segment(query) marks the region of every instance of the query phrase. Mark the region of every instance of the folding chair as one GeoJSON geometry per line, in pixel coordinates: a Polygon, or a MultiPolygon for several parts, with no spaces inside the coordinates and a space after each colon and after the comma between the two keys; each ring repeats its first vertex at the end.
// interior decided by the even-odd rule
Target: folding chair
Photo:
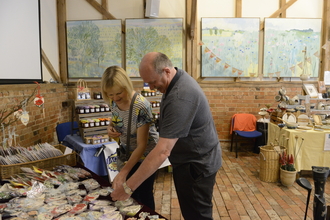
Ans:
{"type": "Polygon", "coordinates": [[[232,152],[233,142],[235,142],[236,146],[236,159],[238,156],[238,148],[237,144],[238,140],[238,137],[247,138],[251,139],[256,138],[262,136],[262,133],[256,130],[256,123],[257,119],[256,118],[253,114],[243,113],[237,113],[239,114],[235,114],[232,116],[230,133],[232,134],[231,143],[231,149],[230,149],[232,152]]]}
{"type": "Polygon", "coordinates": [[[71,122],[66,122],[59,124],[56,126],[56,130],[58,141],[61,144],[63,144],[63,141],[66,136],[71,134],[72,135],[77,133],[78,123],[75,121],[71,122]]]}

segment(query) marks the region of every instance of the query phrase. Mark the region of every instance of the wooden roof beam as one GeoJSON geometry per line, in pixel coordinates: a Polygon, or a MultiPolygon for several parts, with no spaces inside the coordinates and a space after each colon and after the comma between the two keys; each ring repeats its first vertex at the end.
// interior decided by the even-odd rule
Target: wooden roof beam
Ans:
{"type": "Polygon", "coordinates": [[[43,49],[42,50],[42,60],[44,64],[48,70],[53,79],[59,83],[61,83],[62,82],[59,76],[54,68],[51,63],[43,49]]]}
{"type": "MultiPolygon", "coordinates": [[[[280,8],[276,11],[270,16],[268,17],[271,18],[275,18],[277,17],[281,14],[286,10],[298,0],[290,0],[290,1],[283,5],[283,7],[281,4],[280,8]]],[[[264,22],[261,22],[260,25],[260,30],[263,30],[264,28],[264,22]]]]}
{"type": "Polygon", "coordinates": [[[89,3],[107,19],[116,19],[107,9],[102,6],[103,5],[105,5],[102,1],[102,5],[97,2],[98,1],[92,0],[85,0],[89,3]]]}

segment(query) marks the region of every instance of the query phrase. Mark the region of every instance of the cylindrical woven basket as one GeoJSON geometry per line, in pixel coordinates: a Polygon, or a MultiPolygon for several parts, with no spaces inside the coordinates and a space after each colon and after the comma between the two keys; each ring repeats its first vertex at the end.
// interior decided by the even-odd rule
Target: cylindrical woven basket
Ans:
{"type": "Polygon", "coordinates": [[[261,181],[268,182],[277,182],[279,181],[280,173],[280,163],[279,158],[280,160],[280,156],[279,154],[286,150],[286,148],[281,146],[279,151],[274,150],[274,146],[264,146],[260,147],[260,168],[259,177],[261,181]]]}

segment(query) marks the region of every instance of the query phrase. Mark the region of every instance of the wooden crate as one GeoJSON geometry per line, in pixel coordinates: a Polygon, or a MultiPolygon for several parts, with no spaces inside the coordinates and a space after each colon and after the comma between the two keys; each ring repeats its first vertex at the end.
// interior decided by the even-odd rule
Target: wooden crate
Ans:
{"type": "MultiPolygon", "coordinates": [[[[44,169],[48,170],[52,170],[55,166],[64,165],[66,165],[75,166],[77,162],[76,163],[76,158],[77,156],[75,152],[72,153],[60,156],[45,159],[24,163],[15,164],[9,165],[0,165],[0,177],[2,180],[8,178],[10,178],[11,175],[19,173],[22,173],[21,167],[27,167],[32,168],[33,166],[44,169]]],[[[55,145],[54,147],[60,150],[64,153],[66,146],[62,145],[55,145]]]]}
{"type": "Polygon", "coordinates": [[[98,136],[89,137],[85,137],[84,140],[86,144],[90,144],[94,145],[108,142],[110,141],[109,138],[109,136],[107,135],[96,135],[98,136]]]}

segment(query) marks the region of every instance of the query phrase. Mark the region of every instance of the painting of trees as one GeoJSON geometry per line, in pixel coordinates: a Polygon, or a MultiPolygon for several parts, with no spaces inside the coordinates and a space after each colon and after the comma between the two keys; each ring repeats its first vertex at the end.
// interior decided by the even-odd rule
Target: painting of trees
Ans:
{"type": "Polygon", "coordinates": [[[67,21],[67,40],[68,74],[69,78],[100,78],[107,67],[113,65],[121,66],[121,20],[96,20],[92,21],[67,21]]]}
{"type": "Polygon", "coordinates": [[[139,75],[138,67],[140,62],[142,58],[146,53],[155,51],[165,53],[172,61],[174,66],[182,69],[182,19],[126,19],[126,70],[130,77],[138,77],[139,75]]]}

